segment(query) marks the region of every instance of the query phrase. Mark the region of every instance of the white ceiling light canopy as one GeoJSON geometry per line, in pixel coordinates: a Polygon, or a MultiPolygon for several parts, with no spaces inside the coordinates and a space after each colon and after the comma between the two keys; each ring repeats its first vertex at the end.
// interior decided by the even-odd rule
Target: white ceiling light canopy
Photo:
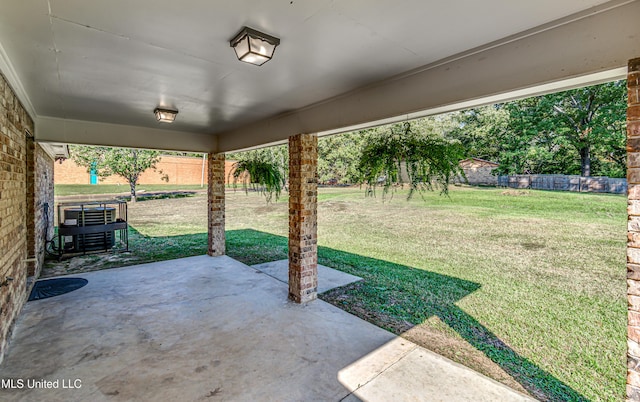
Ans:
{"type": "Polygon", "coordinates": [[[178,110],[170,109],[163,108],[157,107],[154,111],[156,118],[159,122],[172,123],[175,119],[178,113],[178,110]]]}
{"type": "Polygon", "coordinates": [[[261,66],[272,58],[276,48],[280,43],[280,39],[263,33],[251,28],[245,26],[230,42],[230,46],[233,47],[239,60],[245,62],[259,66],[261,66]]]}

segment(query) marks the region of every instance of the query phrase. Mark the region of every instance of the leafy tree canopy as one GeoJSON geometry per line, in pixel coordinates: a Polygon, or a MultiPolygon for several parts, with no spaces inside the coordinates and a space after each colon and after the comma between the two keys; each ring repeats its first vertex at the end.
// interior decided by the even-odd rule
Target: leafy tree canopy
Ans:
{"type": "Polygon", "coordinates": [[[448,137],[460,140],[466,148],[467,155],[500,162],[499,172],[505,174],[520,174],[524,173],[600,175],[614,177],[624,177],[626,168],[625,133],[626,92],[625,80],[524,99],[503,104],[476,108],[454,114],[453,118],[459,120],[459,126],[447,133],[448,137]]]}
{"type": "Polygon", "coordinates": [[[318,178],[320,183],[328,183],[332,182],[344,184],[348,184],[357,183],[360,175],[357,168],[358,163],[364,147],[370,135],[365,129],[364,131],[352,132],[320,138],[318,141],[318,178]]]}
{"type": "Polygon", "coordinates": [[[107,177],[113,175],[117,175],[124,178],[130,185],[132,203],[136,201],[136,187],[140,174],[146,170],[151,168],[155,169],[156,164],[159,162],[161,153],[157,151],[128,148],[100,147],[75,145],[70,147],[70,155],[72,160],[77,164],[86,168],[88,172],[95,171],[99,177],[107,177]]]}

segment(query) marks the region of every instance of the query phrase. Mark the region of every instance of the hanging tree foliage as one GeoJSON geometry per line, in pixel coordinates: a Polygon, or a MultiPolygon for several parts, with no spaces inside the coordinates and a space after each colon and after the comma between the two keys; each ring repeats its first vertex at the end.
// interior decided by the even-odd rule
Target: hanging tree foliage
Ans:
{"type": "Polygon", "coordinates": [[[266,197],[267,203],[271,201],[274,195],[278,199],[286,183],[284,168],[271,153],[258,152],[259,150],[235,155],[239,160],[233,164],[229,174],[232,179],[235,187],[240,181],[246,193],[250,189],[259,192],[266,197]]]}
{"type": "Polygon", "coordinates": [[[408,200],[412,197],[415,192],[431,191],[435,188],[440,188],[442,193],[447,194],[449,182],[457,176],[465,176],[459,165],[464,156],[464,148],[457,142],[450,142],[439,136],[427,131],[423,132],[413,131],[411,123],[407,122],[402,125],[394,125],[387,131],[376,136],[372,136],[364,148],[358,166],[361,183],[366,184],[367,195],[375,195],[375,187],[382,186],[384,196],[406,183],[409,187],[408,200]]]}

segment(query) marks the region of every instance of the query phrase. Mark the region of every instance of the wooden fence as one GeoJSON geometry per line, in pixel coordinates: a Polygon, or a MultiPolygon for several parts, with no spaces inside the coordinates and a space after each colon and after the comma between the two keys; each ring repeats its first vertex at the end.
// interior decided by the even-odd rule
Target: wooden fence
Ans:
{"type": "Polygon", "coordinates": [[[585,177],[574,175],[522,175],[498,176],[498,186],[513,188],[525,188],[545,190],[584,192],[612,193],[619,194],[626,194],[627,190],[627,181],[623,178],[595,177],[585,177]]]}

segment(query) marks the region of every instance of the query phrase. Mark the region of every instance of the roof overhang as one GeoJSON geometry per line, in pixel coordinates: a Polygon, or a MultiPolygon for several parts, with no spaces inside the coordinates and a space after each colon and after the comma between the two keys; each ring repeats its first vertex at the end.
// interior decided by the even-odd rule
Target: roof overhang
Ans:
{"type": "MultiPolygon", "coordinates": [[[[12,64],[11,57],[22,42],[11,43],[11,51],[0,43],[0,68],[36,124],[35,137],[37,141],[119,146],[200,152],[225,152],[284,142],[291,135],[302,133],[325,135],[535,95],[623,78],[628,59],[640,56],[640,25],[636,22],[640,11],[640,0],[618,0],[602,3],[594,0],[586,3],[599,5],[439,60],[403,73],[385,77],[348,91],[321,98],[307,105],[269,114],[268,110],[276,110],[265,95],[281,96],[289,100],[300,98],[307,88],[292,89],[286,94],[279,93],[277,84],[265,83],[271,92],[260,92],[261,100],[258,104],[248,103],[237,111],[238,121],[227,120],[220,126],[228,129],[200,129],[187,121],[189,116],[200,115],[193,110],[181,111],[178,122],[171,126],[137,124],[152,118],[151,110],[140,112],[138,104],[120,105],[99,100],[100,93],[93,91],[96,99],[82,98],[68,100],[68,104],[84,106],[83,118],[74,118],[60,114],[42,112],[42,98],[32,103],[35,87],[23,71],[12,64]],[[255,119],[246,116],[264,116],[255,119]]],[[[47,21],[68,35],[74,30],[82,33],[85,28],[92,34],[127,47],[130,43],[136,50],[158,52],[172,50],[141,42],[137,38],[119,37],[116,32],[104,32],[52,14],[50,9],[47,21]]],[[[280,62],[276,59],[266,65],[270,70],[247,70],[233,63],[229,73],[262,81],[259,77],[283,77],[277,70],[280,62]]],[[[215,121],[218,103],[194,106],[215,121]]],[[[50,49],[41,53],[47,55],[77,51],[79,62],[85,48],[50,49]]],[[[64,2],[51,2],[80,19],[87,17],[64,2]]],[[[173,52],[174,57],[185,57],[206,71],[199,63],[210,63],[192,56],[173,52]]],[[[320,14],[330,1],[301,7],[318,7],[320,14]]],[[[230,80],[226,74],[210,84],[215,86],[230,80]]],[[[37,57],[27,52],[20,55],[23,68],[28,57],[37,57]]],[[[326,87],[340,86],[327,78],[326,87]]],[[[183,101],[196,103],[186,92],[183,101]]],[[[283,49],[279,56],[285,58],[287,49],[283,40],[283,49]]],[[[89,18],[95,18],[94,8],[88,8],[89,18]]],[[[399,36],[393,40],[402,41],[402,32],[390,32],[399,36]]],[[[41,26],[38,35],[50,35],[41,26]]],[[[58,74],[69,75],[72,71],[58,70],[58,74]]],[[[288,73],[296,64],[283,66],[288,73]]],[[[55,86],[39,92],[56,91],[55,86]]],[[[80,72],[89,78],[91,70],[80,72]]],[[[445,31],[439,40],[447,40],[445,31]]]]}
{"type": "Polygon", "coordinates": [[[213,152],[217,150],[217,136],[170,130],[165,130],[135,126],[88,121],[84,121],[47,117],[37,117],[36,122],[35,139],[40,142],[64,142],[70,144],[81,144],[152,149],[172,151],[199,152],[213,152]]]}

